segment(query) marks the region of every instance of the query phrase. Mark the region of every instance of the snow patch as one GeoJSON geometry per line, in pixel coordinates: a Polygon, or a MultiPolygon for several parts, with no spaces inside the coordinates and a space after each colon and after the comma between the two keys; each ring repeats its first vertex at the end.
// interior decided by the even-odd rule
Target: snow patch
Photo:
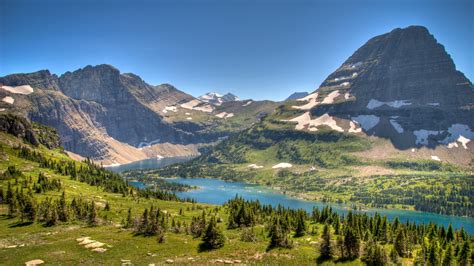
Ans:
{"type": "MultiPolygon", "coordinates": [[[[473,133],[468,125],[460,124],[453,124],[447,130],[449,134],[448,135],[444,140],[440,141],[442,143],[446,144],[454,142],[458,142],[467,144],[470,140],[474,139],[474,131],[473,133]]],[[[463,145],[464,146],[466,150],[468,146],[463,145]]]]}
{"type": "Polygon", "coordinates": [[[192,120],[192,117],[188,117],[185,119],[189,120],[192,120]]]}
{"type": "Polygon", "coordinates": [[[306,101],[309,103],[299,106],[292,106],[292,108],[302,110],[309,110],[311,109],[320,103],[320,102],[317,101],[318,94],[317,92],[312,94],[311,94],[299,99],[296,100],[299,101],[306,101]]]}
{"type": "Polygon", "coordinates": [[[441,104],[439,103],[427,103],[427,105],[434,106],[438,106],[441,104]]]}
{"type": "Polygon", "coordinates": [[[367,108],[371,110],[380,107],[384,105],[387,105],[393,108],[399,108],[407,105],[411,105],[411,103],[409,101],[405,100],[397,100],[388,102],[384,102],[373,99],[371,99],[367,105],[367,108]]]}
{"type": "Polygon", "coordinates": [[[5,90],[15,94],[19,94],[28,95],[34,92],[33,88],[29,85],[23,85],[19,86],[1,86],[1,88],[5,90]]]}
{"type": "Polygon", "coordinates": [[[354,120],[366,131],[370,130],[378,124],[380,120],[380,118],[374,115],[361,115],[354,117],[350,117],[354,120]]]}
{"type": "Polygon", "coordinates": [[[318,96],[318,92],[317,92],[310,94],[302,98],[295,100],[298,101],[309,101],[313,99],[316,100],[318,96]]]}
{"type": "Polygon", "coordinates": [[[287,168],[291,168],[293,165],[289,163],[279,163],[277,164],[273,166],[272,165],[272,169],[287,168]]]}
{"type": "Polygon", "coordinates": [[[457,143],[458,142],[450,142],[452,143],[448,143],[447,147],[450,149],[454,148],[455,146],[456,148],[459,147],[457,143]]]}
{"type": "Polygon", "coordinates": [[[320,103],[325,104],[331,104],[333,103],[335,98],[340,95],[339,91],[337,90],[335,91],[334,91],[327,95],[323,101],[320,103]]]}
{"type": "Polygon", "coordinates": [[[166,106],[163,110],[163,111],[161,112],[166,113],[169,111],[176,112],[178,111],[176,106],[166,106]]]}
{"type": "Polygon", "coordinates": [[[441,161],[441,159],[437,156],[433,155],[432,154],[431,159],[437,161],[441,161]]]}
{"type": "Polygon", "coordinates": [[[355,121],[350,121],[350,127],[348,131],[350,133],[358,133],[362,132],[362,128],[358,127],[358,125],[355,125],[357,124],[353,122],[355,121]]]}
{"type": "Polygon", "coordinates": [[[351,84],[348,82],[342,82],[344,83],[340,84],[340,86],[345,86],[343,87],[348,86],[351,84]]]}
{"type": "Polygon", "coordinates": [[[424,145],[428,145],[428,140],[431,135],[435,136],[441,133],[441,131],[434,131],[430,130],[420,129],[421,130],[416,130],[413,132],[416,137],[416,144],[424,145]]]}
{"type": "Polygon", "coordinates": [[[157,140],[153,140],[149,142],[140,142],[138,146],[138,148],[150,147],[151,146],[155,144],[158,144],[160,141],[160,139],[155,139],[157,140]]]}
{"type": "Polygon", "coordinates": [[[3,98],[2,101],[9,104],[13,104],[15,100],[11,97],[9,96],[7,96],[3,98]]]}
{"type": "Polygon", "coordinates": [[[394,119],[391,119],[389,120],[391,124],[394,128],[399,134],[403,133],[404,131],[403,127],[394,119]]]}
{"type": "Polygon", "coordinates": [[[245,107],[251,104],[252,103],[254,102],[250,100],[251,101],[248,101],[244,104],[241,106],[245,107]]]}
{"type": "Polygon", "coordinates": [[[0,112],[2,112],[6,110],[5,108],[0,108],[0,112]]]}
{"type": "Polygon", "coordinates": [[[232,113],[222,112],[216,115],[215,116],[220,118],[224,118],[225,119],[233,117],[235,115],[232,113]]]}
{"type": "Polygon", "coordinates": [[[337,124],[333,117],[330,116],[326,113],[321,116],[314,119],[311,119],[310,113],[309,112],[305,112],[305,113],[301,115],[290,120],[285,120],[288,121],[293,122],[297,122],[297,124],[295,128],[297,130],[302,130],[306,128],[304,127],[307,127],[309,131],[317,131],[317,127],[323,125],[329,126],[332,129],[340,132],[344,132],[344,130],[340,127],[337,124]]]}
{"type": "Polygon", "coordinates": [[[349,92],[346,92],[344,95],[344,99],[347,100],[351,97],[351,96],[349,92]]]}
{"type": "Polygon", "coordinates": [[[207,112],[211,112],[213,111],[213,107],[209,104],[206,104],[201,101],[197,99],[194,99],[190,101],[182,104],[180,106],[183,108],[187,109],[200,111],[207,112]]]}
{"type": "Polygon", "coordinates": [[[258,169],[263,168],[263,166],[255,164],[251,164],[247,166],[249,167],[247,168],[258,169]]]}

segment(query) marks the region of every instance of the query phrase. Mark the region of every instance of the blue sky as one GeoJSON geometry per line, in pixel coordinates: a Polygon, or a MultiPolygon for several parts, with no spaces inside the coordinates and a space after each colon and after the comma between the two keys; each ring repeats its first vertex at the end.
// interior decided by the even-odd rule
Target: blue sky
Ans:
{"type": "Polygon", "coordinates": [[[372,37],[389,31],[394,28],[415,25],[425,25],[451,55],[458,69],[463,71],[471,81],[474,76],[474,1],[403,0],[399,1],[377,0],[346,1],[264,0],[256,1],[238,0],[193,1],[189,0],[149,1],[77,0],[48,1],[0,0],[0,76],[21,72],[31,72],[43,69],[59,74],[86,66],[104,63],[113,65],[122,71],[135,73],[151,84],[169,83],[184,91],[197,96],[209,91],[230,92],[244,98],[282,100],[295,91],[313,91],[333,71],[359,47],[372,37]]]}

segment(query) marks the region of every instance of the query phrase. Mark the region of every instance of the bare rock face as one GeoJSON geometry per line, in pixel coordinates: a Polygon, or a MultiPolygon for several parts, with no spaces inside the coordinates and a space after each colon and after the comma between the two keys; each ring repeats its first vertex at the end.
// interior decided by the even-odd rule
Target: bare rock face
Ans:
{"type": "Polygon", "coordinates": [[[405,149],[416,146],[434,146],[455,141],[461,136],[474,140],[474,92],[472,84],[461,72],[457,71],[454,62],[444,48],[423,26],[412,26],[404,29],[395,29],[388,33],[372,38],[360,48],[323,82],[317,91],[319,104],[310,110],[312,116],[320,116],[326,113],[332,116],[351,120],[363,128],[366,133],[388,138],[399,148],[405,149]],[[324,104],[324,99],[331,98],[330,104],[324,104]]]}
{"type": "MultiPolygon", "coordinates": [[[[132,157],[138,159],[147,158],[136,148],[153,143],[189,144],[213,141],[220,135],[210,132],[200,131],[200,125],[184,127],[182,125],[166,122],[159,112],[167,105],[173,105],[188,101],[194,98],[167,84],[152,86],[146,83],[139,77],[133,74],[121,74],[117,69],[108,65],[88,66],[73,72],[68,72],[58,78],[47,71],[43,71],[27,74],[15,74],[0,78],[0,84],[8,86],[29,85],[34,88],[34,93],[27,95],[14,94],[15,103],[8,106],[8,112],[23,115],[36,122],[51,126],[58,130],[65,148],[78,154],[100,160],[106,158],[112,153],[136,153],[132,157]]],[[[8,92],[0,90],[1,96],[8,92]]]]}

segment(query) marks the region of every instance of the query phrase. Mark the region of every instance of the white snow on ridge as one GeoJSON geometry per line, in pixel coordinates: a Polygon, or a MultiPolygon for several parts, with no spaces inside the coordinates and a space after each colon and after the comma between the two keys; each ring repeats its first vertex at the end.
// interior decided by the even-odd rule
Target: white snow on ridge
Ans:
{"type": "Polygon", "coordinates": [[[214,116],[221,118],[225,118],[224,119],[230,118],[234,116],[234,113],[220,112],[222,113],[220,113],[214,116]]]}
{"type": "Polygon", "coordinates": [[[9,104],[13,104],[15,100],[11,97],[9,96],[7,96],[3,98],[2,101],[9,104]]]}
{"type": "Polygon", "coordinates": [[[446,144],[458,140],[460,136],[464,136],[462,137],[470,140],[474,139],[474,131],[473,133],[468,125],[460,124],[453,124],[447,130],[449,134],[445,139],[440,142],[446,144]]]}
{"type": "Polygon", "coordinates": [[[437,161],[441,161],[439,157],[437,156],[432,155],[431,158],[433,160],[437,161]]]}
{"type": "Polygon", "coordinates": [[[362,128],[361,127],[357,127],[355,122],[354,121],[350,121],[350,127],[348,131],[350,133],[358,133],[362,132],[362,128]]]}
{"type": "Polygon", "coordinates": [[[439,103],[427,103],[427,105],[434,106],[438,106],[441,104],[439,103]]]}
{"type": "Polygon", "coordinates": [[[177,107],[175,106],[166,106],[163,110],[162,112],[165,113],[169,112],[167,111],[177,112],[177,107]]]}
{"type": "Polygon", "coordinates": [[[333,103],[335,98],[340,95],[339,91],[337,90],[335,91],[334,91],[328,94],[325,98],[321,103],[324,104],[331,104],[333,103]]]}
{"type": "Polygon", "coordinates": [[[299,106],[292,106],[292,108],[302,110],[309,110],[311,109],[320,103],[320,102],[317,101],[318,93],[318,92],[311,94],[299,99],[296,100],[299,101],[306,101],[309,103],[299,106]]]}
{"type": "Polygon", "coordinates": [[[272,165],[272,169],[287,168],[291,168],[293,165],[289,163],[279,163],[277,164],[273,166],[272,165]]]}
{"type": "Polygon", "coordinates": [[[394,119],[391,119],[389,120],[391,124],[394,128],[399,134],[403,133],[404,131],[403,127],[394,119]]]}
{"type": "Polygon", "coordinates": [[[6,110],[5,108],[0,108],[0,112],[2,112],[6,110]]]}
{"type": "Polygon", "coordinates": [[[140,142],[138,146],[139,149],[140,147],[140,149],[145,147],[149,147],[155,144],[158,144],[160,141],[160,139],[155,139],[157,140],[153,140],[149,142],[140,142]]]}
{"type": "Polygon", "coordinates": [[[254,102],[250,100],[248,101],[244,104],[241,106],[245,107],[251,104],[252,103],[254,102]]]}
{"type": "Polygon", "coordinates": [[[302,98],[295,100],[298,101],[305,101],[316,100],[318,96],[318,92],[316,92],[311,94],[310,94],[302,98]]]}
{"type": "Polygon", "coordinates": [[[263,168],[263,166],[255,164],[251,164],[247,166],[249,167],[247,168],[258,169],[263,168]]]}
{"type": "Polygon", "coordinates": [[[33,88],[29,85],[23,85],[19,86],[1,86],[1,88],[5,90],[15,94],[19,94],[28,95],[34,92],[33,88]]]}
{"type": "Polygon", "coordinates": [[[430,135],[434,135],[435,136],[441,133],[441,131],[435,131],[422,129],[413,131],[413,132],[416,137],[416,144],[427,145],[428,145],[428,139],[430,135]]]}
{"type": "Polygon", "coordinates": [[[407,105],[411,105],[411,103],[409,101],[405,100],[399,100],[387,102],[384,102],[373,99],[371,99],[367,105],[367,108],[371,110],[375,109],[384,105],[387,105],[393,108],[399,108],[407,105]]]}
{"type": "Polygon", "coordinates": [[[326,113],[321,116],[314,119],[311,119],[310,113],[309,112],[305,112],[305,113],[301,115],[290,120],[285,120],[288,121],[293,122],[297,122],[297,125],[295,127],[296,130],[302,130],[306,128],[304,127],[307,127],[309,131],[318,131],[317,127],[323,125],[329,126],[332,129],[340,132],[344,132],[344,130],[340,127],[337,124],[333,117],[330,116],[326,113]]]}
{"type": "Polygon", "coordinates": [[[180,106],[183,108],[187,109],[200,111],[207,112],[211,112],[213,111],[213,107],[209,104],[205,104],[201,101],[197,99],[194,99],[190,101],[182,104],[180,106]]]}
{"type": "Polygon", "coordinates": [[[371,129],[377,125],[379,123],[380,119],[380,118],[374,115],[360,115],[355,117],[350,117],[354,120],[359,123],[364,130],[367,131],[371,129]]]}

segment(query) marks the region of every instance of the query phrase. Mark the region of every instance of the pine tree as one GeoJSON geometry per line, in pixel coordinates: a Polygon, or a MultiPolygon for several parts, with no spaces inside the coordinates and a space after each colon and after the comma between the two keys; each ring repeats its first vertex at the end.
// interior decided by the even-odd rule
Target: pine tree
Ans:
{"type": "Polygon", "coordinates": [[[325,224],[323,229],[322,238],[322,242],[321,242],[319,250],[320,250],[321,257],[325,259],[330,258],[331,258],[333,254],[332,250],[331,239],[331,235],[329,226],[326,224],[325,224]]]}
{"type": "Polygon", "coordinates": [[[306,227],[304,213],[300,212],[299,213],[297,216],[295,233],[295,237],[300,237],[305,235],[306,233],[306,227]]]}
{"type": "Polygon", "coordinates": [[[283,227],[281,223],[281,221],[279,217],[277,217],[273,219],[273,223],[270,229],[269,234],[270,240],[269,249],[281,247],[284,248],[292,248],[293,244],[292,243],[288,238],[287,232],[283,227]]]}
{"type": "Polygon", "coordinates": [[[125,228],[129,228],[133,227],[133,220],[131,212],[131,208],[128,209],[127,218],[125,222],[125,228]]]}
{"type": "MultiPolygon", "coordinates": [[[[454,261],[453,251],[452,249],[452,245],[450,244],[449,243],[446,249],[442,263],[443,266],[449,266],[453,265],[454,261]]],[[[448,231],[449,233],[449,228],[448,231]]]]}
{"type": "Polygon", "coordinates": [[[388,262],[388,258],[384,248],[377,244],[375,240],[374,239],[370,237],[367,243],[366,244],[364,255],[362,259],[367,265],[371,266],[386,265],[388,262]]]}
{"type": "Polygon", "coordinates": [[[406,241],[405,236],[402,230],[398,230],[398,231],[394,244],[394,248],[400,257],[402,257],[406,256],[406,241]]]}
{"type": "Polygon", "coordinates": [[[471,250],[470,245],[468,241],[464,241],[462,248],[461,248],[458,261],[460,266],[466,266],[470,265],[471,250]]]}
{"type": "Polygon", "coordinates": [[[360,240],[353,229],[349,227],[347,227],[344,234],[344,249],[346,254],[345,258],[352,259],[359,257],[360,247],[360,240]]]}
{"type": "Polygon", "coordinates": [[[448,242],[450,242],[454,240],[454,234],[453,229],[451,224],[449,224],[448,230],[446,236],[447,243],[448,242]]]}
{"type": "Polygon", "coordinates": [[[59,207],[58,205],[59,210],[58,214],[59,218],[59,220],[63,222],[67,222],[69,218],[66,199],[65,192],[64,190],[59,201],[59,207]]]}
{"type": "Polygon", "coordinates": [[[211,218],[202,238],[201,248],[206,249],[215,249],[219,248],[223,246],[225,242],[225,237],[221,230],[218,228],[215,217],[211,217],[211,218]]]}
{"type": "Polygon", "coordinates": [[[98,224],[97,217],[97,211],[96,206],[94,201],[92,201],[89,208],[88,219],[88,225],[90,226],[94,226],[98,224]]]}
{"type": "Polygon", "coordinates": [[[432,242],[432,244],[431,244],[428,252],[428,256],[427,261],[428,265],[435,266],[439,265],[438,252],[438,246],[437,242],[432,242]]]}

